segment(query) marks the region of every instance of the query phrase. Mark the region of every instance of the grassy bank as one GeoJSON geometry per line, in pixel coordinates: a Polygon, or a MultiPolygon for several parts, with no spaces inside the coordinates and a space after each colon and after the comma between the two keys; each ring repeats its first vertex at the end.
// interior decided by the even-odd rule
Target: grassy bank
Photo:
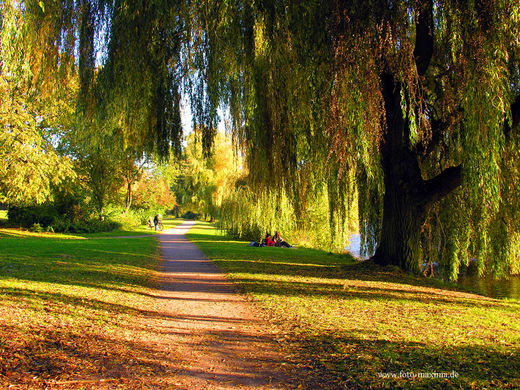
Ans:
{"type": "Polygon", "coordinates": [[[208,224],[200,224],[187,235],[236,282],[239,288],[260,304],[287,333],[282,341],[287,349],[288,358],[310,368],[309,377],[302,380],[308,384],[315,382],[326,383],[326,388],[516,388],[520,387],[520,302],[513,300],[500,301],[472,294],[444,289],[435,281],[409,275],[394,269],[381,269],[365,264],[357,264],[352,257],[328,254],[317,250],[249,247],[245,242],[233,241],[221,236],[208,224]]]}
{"type": "Polygon", "coordinates": [[[149,331],[149,323],[160,316],[155,293],[158,259],[158,243],[153,237],[129,238],[66,235],[46,233],[33,233],[16,229],[1,229],[0,234],[0,386],[13,384],[18,388],[90,388],[106,383],[118,384],[131,378],[134,382],[126,384],[127,388],[139,388],[141,379],[145,381],[151,376],[159,377],[168,370],[166,362],[150,345],[157,336],[149,331]]]}

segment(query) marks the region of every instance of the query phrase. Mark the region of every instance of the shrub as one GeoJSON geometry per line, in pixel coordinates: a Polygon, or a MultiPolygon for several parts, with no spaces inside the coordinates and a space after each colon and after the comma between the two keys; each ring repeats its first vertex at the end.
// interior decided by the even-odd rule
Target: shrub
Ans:
{"type": "Polygon", "coordinates": [[[29,229],[29,231],[34,232],[40,233],[45,231],[45,229],[38,223],[34,223],[29,229]]]}
{"type": "Polygon", "coordinates": [[[192,211],[188,211],[182,215],[182,218],[187,219],[198,219],[200,218],[200,214],[193,213],[192,211]]]}
{"type": "MultiPolygon", "coordinates": [[[[102,222],[97,219],[83,220],[73,220],[72,215],[61,215],[53,204],[45,204],[43,205],[21,207],[13,207],[8,210],[8,220],[10,225],[23,227],[35,232],[41,232],[45,231],[52,232],[77,233],[94,233],[110,231],[120,229],[124,224],[120,221],[115,221],[109,220],[102,222]]],[[[139,224],[139,217],[133,217],[133,222],[139,224]]]]}
{"type": "Polygon", "coordinates": [[[45,227],[52,225],[59,217],[57,210],[51,205],[46,204],[42,205],[21,207],[11,207],[8,211],[8,219],[10,224],[17,225],[25,228],[29,228],[36,224],[45,227]]]}
{"type": "Polygon", "coordinates": [[[86,221],[77,221],[72,223],[68,221],[64,221],[60,223],[56,223],[53,227],[54,231],[58,232],[73,233],[95,233],[111,231],[119,229],[123,226],[120,223],[112,221],[104,221],[102,222],[96,219],[86,221]]]}
{"type": "Polygon", "coordinates": [[[54,221],[51,227],[52,227],[55,232],[62,232],[66,233],[70,232],[70,227],[71,223],[69,220],[63,219],[58,219],[54,221]]]}
{"type": "MultiPolygon", "coordinates": [[[[138,213],[132,211],[128,211],[127,215],[118,214],[110,216],[110,220],[119,224],[123,227],[133,228],[139,226],[143,223],[143,216],[138,213]]],[[[144,217],[145,224],[147,217],[144,217]]]]}

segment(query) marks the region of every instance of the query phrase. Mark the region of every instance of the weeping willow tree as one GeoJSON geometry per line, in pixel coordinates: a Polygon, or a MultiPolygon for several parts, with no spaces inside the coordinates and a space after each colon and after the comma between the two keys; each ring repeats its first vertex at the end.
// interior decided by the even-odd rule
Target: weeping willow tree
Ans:
{"type": "MultiPolygon", "coordinates": [[[[61,26],[59,37],[79,37],[78,46],[45,40],[48,52],[79,49],[80,108],[85,114],[101,117],[106,129],[121,128],[129,141],[163,154],[180,147],[179,99],[182,92],[189,94],[195,121],[202,130],[204,149],[210,150],[221,105],[231,112],[235,140],[246,156],[251,185],[259,191],[278,189],[292,198],[298,218],[302,218],[306,197],[327,187],[331,223],[340,217],[353,196],[358,196],[360,227],[365,245],[378,264],[391,264],[417,272],[421,260],[441,259],[456,277],[460,261],[478,257],[481,271],[518,272],[518,220],[518,146],[520,114],[520,51],[519,44],[520,6],[516,0],[317,1],[260,0],[124,1],[64,1],[24,2],[37,27],[49,25],[49,15],[61,15],[52,26],[61,26]]],[[[35,36],[44,37],[47,30],[35,28],[35,36]]]]}
{"type": "Polygon", "coordinates": [[[481,271],[518,272],[518,220],[517,215],[518,161],[516,157],[520,102],[518,29],[520,24],[520,8],[516,1],[365,1],[345,2],[295,1],[224,2],[203,7],[197,16],[204,34],[205,67],[209,74],[205,81],[209,101],[223,101],[228,104],[235,119],[236,137],[245,147],[254,183],[286,187],[297,198],[298,190],[306,181],[315,184],[325,181],[333,189],[329,208],[337,211],[351,195],[348,172],[354,172],[359,196],[360,224],[366,245],[375,247],[374,261],[383,265],[392,264],[407,270],[418,271],[420,260],[440,259],[451,267],[452,278],[458,274],[459,260],[480,259],[481,271]]]}

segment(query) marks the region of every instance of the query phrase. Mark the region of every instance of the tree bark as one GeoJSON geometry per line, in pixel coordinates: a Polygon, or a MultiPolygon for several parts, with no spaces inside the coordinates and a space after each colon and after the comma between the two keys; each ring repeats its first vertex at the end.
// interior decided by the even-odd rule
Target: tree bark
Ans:
{"type": "Polygon", "coordinates": [[[512,123],[508,122],[507,117],[504,122],[504,133],[507,141],[509,141],[512,132],[516,130],[520,125],[520,93],[511,105],[510,110],[511,108],[511,117],[512,123]]]}
{"type": "Polygon", "coordinates": [[[390,72],[385,72],[381,78],[381,83],[385,107],[386,121],[386,131],[383,137],[381,148],[385,190],[383,209],[383,218],[381,234],[378,247],[374,257],[375,262],[381,265],[395,265],[405,270],[418,271],[418,259],[420,255],[420,231],[421,223],[424,218],[425,209],[418,201],[421,197],[419,193],[422,181],[421,173],[415,155],[408,148],[409,140],[409,124],[407,116],[403,116],[401,106],[401,86],[394,79],[390,72]]]}
{"type": "Polygon", "coordinates": [[[401,85],[387,72],[382,75],[381,81],[386,117],[386,131],[382,140],[381,148],[385,190],[383,209],[383,218],[381,234],[378,247],[374,256],[374,261],[381,265],[395,265],[402,269],[419,273],[419,261],[421,253],[420,244],[421,227],[425,220],[426,212],[431,205],[445,196],[462,184],[462,171],[460,165],[446,169],[437,176],[427,181],[423,180],[416,154],[411,149],[409,143],[409,129],[410,124],[406,115],[403,117],[401,106],[401,85]]]}
{"type": "Polygon", "coordinates": [[[132,182],[129,180],[127,180],[127,193],[125,201],[125,209],[123,215],[126,216],[131,206],[132,200],[132,182]]]}
{"type": "Polygon", "coordinates": [[[383,164],[385,191],[383,209],[383,220],[379,244],[374,257],[375,262],[381,265],[395,265],[402,269],[418,273],[420,271],[419,260],[421,256],[420,241],[421,227],[425,220],[428,208],[462,184],[461,165],[447,169],[433,179],[426,181],[422,179],[416,157],[408,149],[394,150],[393,158],[386,158],[383,164]]]}

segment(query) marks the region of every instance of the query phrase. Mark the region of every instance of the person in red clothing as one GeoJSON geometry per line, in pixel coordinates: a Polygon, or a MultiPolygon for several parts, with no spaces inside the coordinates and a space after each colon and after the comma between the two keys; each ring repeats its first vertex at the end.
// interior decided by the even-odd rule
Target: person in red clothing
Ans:
{"type": "Polygon", "coordinates": [[[273,241],[270,234],[268,233],[267,233],[263,243],[266,246],[275,246],[275,241],[273,241]]]}

